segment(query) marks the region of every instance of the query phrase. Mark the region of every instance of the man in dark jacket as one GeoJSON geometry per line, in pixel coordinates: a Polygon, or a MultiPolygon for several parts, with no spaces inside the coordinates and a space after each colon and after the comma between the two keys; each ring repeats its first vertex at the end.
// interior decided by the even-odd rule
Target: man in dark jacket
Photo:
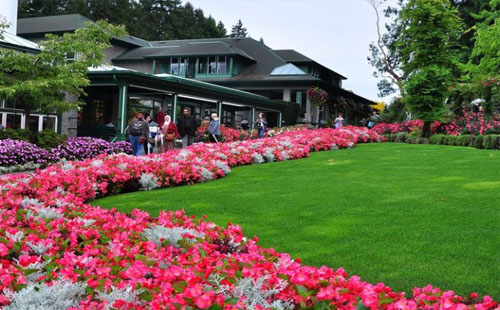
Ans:
{"type": "Polygon", "coordinates": [[[126,132],[129,136],[129,140],[130,140],[133,152],[134,155],[139,156],[144,154],[144,143],[149,135],[149,127],[147,122],[145,121],[143,112],[137,112],[136,115],[132,121],[128,126],[126,132]]]}
{"type": "Polygon", "coordinates": [[[183,112],[183,116],[179,119],[178,124],[178,129],[180,134],[182,138],[182,142],[183,148],[193,144],[195,134],[196,130],[196,122],[195,118],[191,116],[190,111],[188,108],[184,108],[183,112]]]}

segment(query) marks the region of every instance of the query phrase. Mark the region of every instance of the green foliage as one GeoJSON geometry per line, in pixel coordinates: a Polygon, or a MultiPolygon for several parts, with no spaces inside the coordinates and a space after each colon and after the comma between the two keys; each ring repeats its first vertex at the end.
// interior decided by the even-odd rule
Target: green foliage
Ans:
{"type": "Polygon", "coordinates": [[[402,99],[400,98],[395,98],[380,115],[381,122],[390,123],[402,122],[406,120],[407,118],[407,114],[408,110],[405,105],[402,99]]]}
{"type": "Polygon", "coordinates": [[[483,135],[478,135],[478,137],[477,135],[474,143],[474,147],[479,149],[483,149],[484,137],[483,135]]]}
{"type": "Polygon", "coordinates": [[[247,28],[243,27],[243,23],[242,23],[241,19],[239,19],[237,24],[232,27],[232,30],[230,35],[228,35],[232,38],[243,38],[247,36],[248,32],[247,33],[247,28]]]}
{"type": "Polygon", "coordinates": [[[31,131],[27,129],[15,129],[7,128],[7,129],[0,131],[0,140],[9,139],[26,141],[37,145],[43,148],[48,149],[55,147],[60,144],[61,144],[67,140],[67,135],[61,135],[57,133],[52,130],[47,129],[41,132],[37,132],[31,131]]]}
{"type": "Polygon", "coordinates": [[[14,129],[8,128],[0,131],[0,140],[9,139],[17,140],[21,140],[33,143],[34,140],[36,140],[34,137],[34,133],[29,130],[25,129],[14,129]]]}
{"type": "Polygon", "coordinates": [[[19,18],[79,13],[93,20],[106,20],[113,24],[124,25],[131,35],[148,40],[189,39],[223,37],[227,34],[223,22],[217,22],[211,16],[205,17],[203,10],[194,8],[188,1],[184,6],[180,0],[57,0],[51,1],[33,0],[19,0],[19,18]]]}
{"type": "Polygon", "coordinates": [[[441,145],[443,144],[445,135],[441,134],[434,134],[436,135],[432,135],[429,140],[430,144],[434,144],[441,145]]]}
{"type": "Polygon", "coordinates": [[[66,33],[62,36],[48,35],[46,40],[41,43],[43,47],[39,54],[21,53],[7,49],[0,49],[0,56],[2,60],[0,64],[0,97],[16,101],[17,106],[23,108],[27,117],[31,111],[36,110],[44,113],[61,112],[78,108],[83,102],[78,100],[74,101],[68,100],[68,96],[78,97],[84,93],[84,88],[90,84],[87,75],[87,67],[102,65],[104,57],[103,50],[110,46],[109,42],[112,37],[122,37],[125,33],[123,27],[115,26],[103,21],[99,21],[95,23],[88,23],[85,28],[79,29],[72,33],[66,33]],[[75,54],[77,59],[69,63],[65,57],[69,54],[75,54]]]}
{"type": "Polygon", "coordinates": [[[285,126],[291,126],[295,125],[300,111],[300,106],[296,104],[287,104],[283,112],[283,119],[285,122],[285,126]]]}
{"type": "Polygon", "coordinates": [[[401,48],[402,68],[408,78],[405,83],[406,96],[404,98],[404,102],[412,112],[417,113],[418,118],[424,121],[423,135],[430,136],[430,122],[440,118],[444,111],[444,101],[448,94],[448,89],[453,83],[455,79],[453,73],[458,62],[459,50],[457,46],[458,39],[461,32],[462,26],[456,10],[451,7],[448,0],[410,0],[400,13],[400,18],[406,27],[402,29],[402,35],[397,44],[401,48]]]}
{"type": "Polygon", "coordinates": [[[57,133],[52,130],[44,130],[42,131],[37,133],[37,145],[41,147],[46,149],[50,149],[64,143],[67,139],[67,135],[61,135],[57,133]]]}

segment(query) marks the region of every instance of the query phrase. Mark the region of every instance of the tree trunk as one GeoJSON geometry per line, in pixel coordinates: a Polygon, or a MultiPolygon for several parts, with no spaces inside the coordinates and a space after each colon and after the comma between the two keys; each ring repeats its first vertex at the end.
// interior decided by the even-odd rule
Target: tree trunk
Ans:
{"type": "Polygon", "coordinates": [[[424,121],[424,123],[422,133],[422,137],[425,138],[430,138],[431,134],[431,126],[432,122],[428,121],[424,121]]]}

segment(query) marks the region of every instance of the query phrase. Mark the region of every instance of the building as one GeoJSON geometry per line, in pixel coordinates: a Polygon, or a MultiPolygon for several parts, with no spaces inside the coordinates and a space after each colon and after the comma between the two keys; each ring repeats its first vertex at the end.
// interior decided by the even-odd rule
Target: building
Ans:
{"type": "MultiPolygon", "coordinates": [[[[117,127],[119,133],[123,133],[134,111],[141,110],[154,114],[160,106],[175,118],[180,115],[180,107],[190,107],[198,120],[213,112],[217,112],[221,117],[223,123],[230,126],[238,126],[240,121],[246,118],[252,123],[257,112],[265,112],[271,126],[299,123],[321,124],[337,113],[328,106],[321,108],[313,106],[307,92],[308,88],[316,86],[326,91],[336,100],[349,100],[367,108],[372,102],[342,88],[342,81],[346,78],[294,50],[274,50],[262,43],[251,38],[222,38],[193,40],[147,41],[130,36],[119,39],[113,39],[111,48],[106,51],[106,60],[110,65],[89,69],[91,85],[87,90],[86,105],[79,111],[73,111],[60,116],[61,132],[76,135],[104,136],[109,128],[117,127]]],[[[18,19],[17,32],[19,36],[34,42],[40,42],[47,33],[58,34],[74,31],[91,21],[82,15],[65,15],[18,19]]],[[[348,122],[355,124],[360,120],[360,112],[347,113],[348,122]]]]}

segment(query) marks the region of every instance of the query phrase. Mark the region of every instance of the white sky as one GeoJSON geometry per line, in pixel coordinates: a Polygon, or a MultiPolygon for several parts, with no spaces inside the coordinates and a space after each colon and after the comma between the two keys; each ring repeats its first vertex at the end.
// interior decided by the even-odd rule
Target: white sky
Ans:
{"type": "Polygon", "coordinates": [[[221,20],[225,25],[229,33],[232,27],[240,18],[252,38],[258,39],[263,38],[266,45],[274,49],[294,49],[348,78],[343,83],[343,87],[371,100],[389,102],[389,98],[378,98],[377,80],[372,75],[374,70],[366,59],[369,54],[369,44],[376,40],[376,18],[372,7],[364,0],[189,0],[195,8],[202,8],[205,14],[214,17],[217,21],[221,20]]]}

